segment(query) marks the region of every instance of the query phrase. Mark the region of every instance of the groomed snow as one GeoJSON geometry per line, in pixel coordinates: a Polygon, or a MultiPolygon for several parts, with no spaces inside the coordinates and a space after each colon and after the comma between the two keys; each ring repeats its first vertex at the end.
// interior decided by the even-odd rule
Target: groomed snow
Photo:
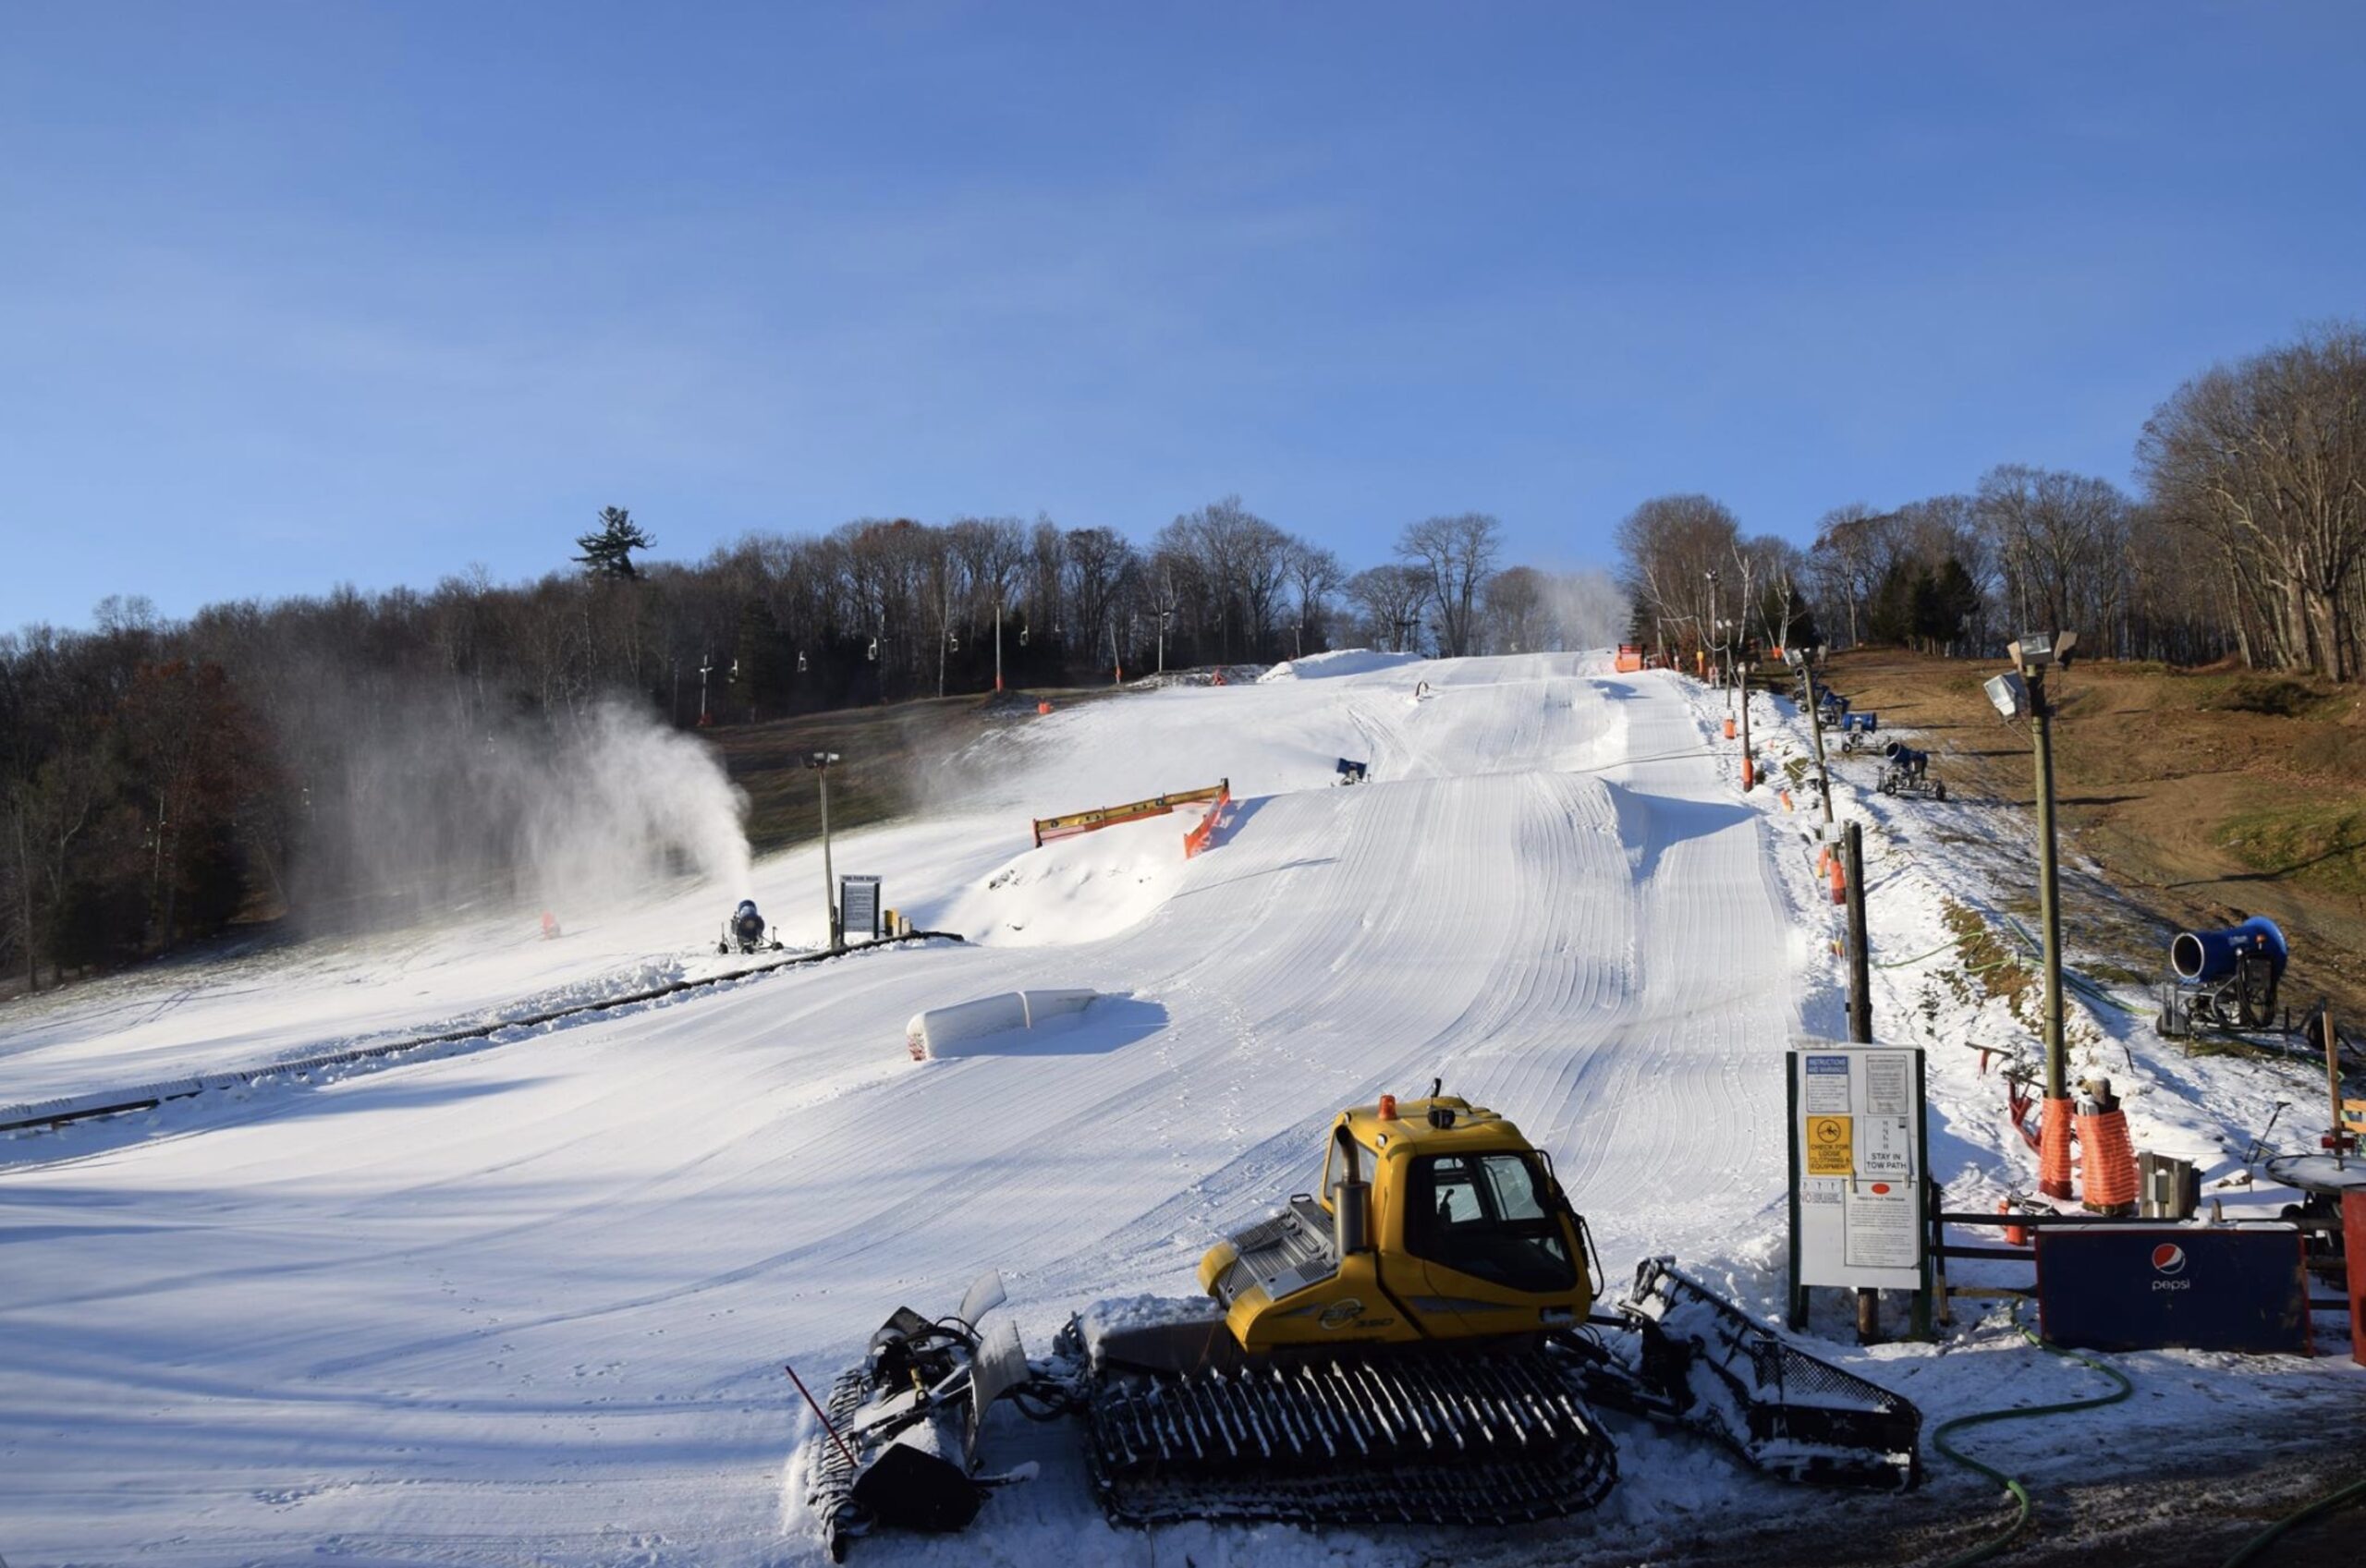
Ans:
{"type": "MultiPolygon", "coordinates": [[[[146,1114],[0,1143],[0,1549],[9,1562],[792,1563],[821,1557],[783,1467],[808,1424],[780,1365],[823,1382],[898,1303],[945,1312],[981,1268],[999,1265],[1031,1347],[1091,1301],[1188,1292],[1202,1248],[1310,1182],[1334,1111],[1430,1080],[1496,1107],[1553,1152],[1616,1282],[1636,1256],[1664,1250],[1764,1310],[1780,1284],[1784,1046],[1798,1032],[1838,1028],[1830,926],[1790,819],[1732,788],[1732,748],[1708,739],[1719,699],[1666,673],[1613,676],[1604,658],[1543,656],[1358,667],[1330,678],[1150,691],[1024,721],[964,761],[928,818],[840,839],[837,868],[884,874],[888,903],[976,943],[859,954],[421,1061],[181,1101],[146,1114]],[[1126,993],[1121,1027],[1077,1028],[1050,1048],[912,1063],[902,1032],[919,1010],[1025,988],[1126,993]],[[1216,782],[1238,797],[1206,855],[1180,858],[1192,811],[1031,849],[1026,820],[1216,782]],[[1332,787],[1337,756],[1371,760],[1372,784],[1332,787]]],[[[155,974],[0,1015],[0,1103],[270,1056],[704,962],[729,894],[698,890],[580,921],[557,943],[497,927],[155,974]]],[[[1109,1531],[1086,1497],[1071,1428],[1032,1428],[1001,1409],[987,1434],[996,1465],[1041,1460],[1041,1478],[996,1495],[966,1537],[859,1542],[873,1563],[1557,1562],[1666,1552],[1744,1512],[1824,1511],[1839,1521],[1904,1505],[1793,1492],[1742,1475],[1721,1454],[1621,1422],[1622,1484],[1595,1517],[1507,1532],[1109,1531]]],[[[2067,1398],[2063,1373],[1998,1329],[1929,1347],[1832,1352],[1944,1416],[2018,1392],[2067,1398]]],[[[2354,1404],[2364,1383],[2336,1367],[2124,1357],[2153,1387],[2150,1420],[2236,1426],[2301,1397],[2354,1404]]],[[[1933,1034],[1939,1173],[1990,1200],[2017,1158],[1969,1051],[1933,1034]]],[[[2204,1141],[2274,1088],[2273,1070],[2179,1062],[2201,1090],[2139,1095],[2139,1127],[2204,1141]]],[[[1875,941],[1902,954],[1977,869],[1913,860],[1927,836],[1896,828],[1875,941]]],[[[793,943],[820,936],[817,857],[799,853],[759,865],[756,893],[793,943]]],[[[1931,1031],[1995,1028],[1969,1003],[1928,1015],[1931,1031]]],[[[1766,750],[1797,742],[1762,699],[1766,750]]],[[[1918,1005],[1906,971],[1883,1005],[1918,1005]]],[[[2097,1427],[2048,1434],[2092,1452],[2097,1427]]]]}

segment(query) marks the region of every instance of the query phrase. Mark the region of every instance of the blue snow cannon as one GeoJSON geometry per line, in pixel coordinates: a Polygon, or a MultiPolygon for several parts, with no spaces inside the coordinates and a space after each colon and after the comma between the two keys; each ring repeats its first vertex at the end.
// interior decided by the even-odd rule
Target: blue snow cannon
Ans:
{"type": "Polygon", "coordinates": [[[2287,942],[2276,925],[2266,917],[2252,917],[2228,929],[2177,933],[2169,947],[2174,978],[2161,987],[2161,1006],[2155,1019],[2156,1031],[2166,1038],[2189,1037],[2199,1033],[2235,1034],[2288,1031],[2289,1018],[2277,1013],[2277,992],[2288,958],[2287,942]]]}
{"type": "Polygon", "coordinates": [[[2181,932],[2173,939],[2170,949],[2171,965],[2180,981],[2203,985],[2231,977],[2244,959],[2263,960],[2272,975],[2280,980],[2288,958],[2288,945],[2278,927],[2264,916],[2254,916],[2233,927],[2215,930],[2181,932]]]}

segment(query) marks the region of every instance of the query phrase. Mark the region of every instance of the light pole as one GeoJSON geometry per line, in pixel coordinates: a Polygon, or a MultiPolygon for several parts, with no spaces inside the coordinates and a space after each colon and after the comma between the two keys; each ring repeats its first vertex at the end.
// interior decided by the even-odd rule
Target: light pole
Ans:
{"type": "Polygon", "coordinates": [[[1745,660],[1738,665],[1740,695],[1741,783],[1745,794],[1754,788],[1755,777],[1750,738],[1748,681],[1751,665],[1745,660]]]}
{"type": "Polygon", "coordinates": [[[840,760],[840,754],[816,750],[804,759],[804,766],[816,772],[818,777],[825,901],[825,909],[829,951],[835,952],[843,948],[833,868],[829,823],[827,778],[829,767],[840,760]]]}
{"type": "Polygon", "coordinates": [[[1710,639],[1723,636],[1718,617],[1718,574],[1714,568],[1704,572],[1708,599],[1708,614],[1701,625],[1704,642],[1717,658],[1721,685],[1724,676],[1722,642],[1710,639]]]}
{"type": "Polygon", "coordinates": [[[994,650],[994,689],[998,695],[1005,690],[1002,654],[1002,625],[1005,610],[1003,602],[998,596],[996,605],[994,650]]]}
{"type": "Polygon", "coordinates": [[[1175,614],[1173,609],[1163,609],[1159,611],[1157,665],[1158,672],[1162,676],[1164,673],[1164,641],[1165,631],[1175,614]]]}
{"type": "Polygon", "coordinates": [[[708,678],[713,669],[711,654],[703,654],[699,671],[701,677],[701,709],[698,723],[699,727],[710,726],[713,723],[709,710],[708,694],[708,678]]]}
{"type": "Polygon", "coordinates": [[[1812,670],[1811,650],[1787,647],[1785,650],[1786,661],[1797,669],[1803,684],[1804,700],[1811,725],[1817,768],[1823,816],[1827,828],[1835,820],[1820,712],[1812,670]]]}
{"type": "Polygon", "coordinates": [[[2004,718],[2029,717],[2034,751],[2040,864],[2040,896],[2044,989],[2043,1039],[2045,1057],[2045,1095],[2042,1115],[2040,1191],[2048,1197],[2066,1199],[2073,1197],[2070,1153],[2072,1107],[2067,1092],[2054,775],[2050,729],[2053,709],[2045,688],[2045,672],[2051,665],[2067,666],[2079,634],[2066,631],[2048,636],[2028,633],[2008,647],[2016,671],[1994,677],[1984,685],[1989,698],[2004,718]]]}

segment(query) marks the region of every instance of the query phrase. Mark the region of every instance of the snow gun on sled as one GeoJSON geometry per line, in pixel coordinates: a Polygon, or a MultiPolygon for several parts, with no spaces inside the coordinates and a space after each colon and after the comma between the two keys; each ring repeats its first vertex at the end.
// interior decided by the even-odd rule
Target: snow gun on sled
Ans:
{"type": "Polygon", "coordinates": [[[1897,740],[1890,740],[1884,748],[1884,761],[1877,781],[1879,793],[1894,796],[1916,796],[1942,801],[1947,797],[1945,783],[1929,777],[1929,756],[1927,752],[1909,747],[1897,740]]]}
{"type": "Polygon", "coordinates": [[[1919,1412],[1909,1403],[1796,1348],[1660,1258],[1643,1262],[1628,1299],[1596,1315],[1598,1259],[1549,1160],[1505,1119],[1433,1086],[1429,1098],[1351,1108],[1336,1116],[1325,1146],[1322,1188],[1208,1251],[1197,1270],[1202,1298],[1105,1301],[1072,1318],[1043,1361],[1028,1361],[1007,1316],[982,1322],[1005,1299],[998,1275],[982,1277],[956,1315],[933,1320],[900,1307],[832,1387],[793,1469],[835,1558],[873,1527],[952,1531],[967,1526],[994,1490],[1034,1473],[982,1474],[977,1441],[988,1407],[1006,1395],[1030,1418],[1080,1420],[1090,1485],[1111,1523],[1139,1526],[1189,1520],[1338,1525],[1505,1525],[1569,1515],[1598,1504],[1616,1482],[1616,1456],[1591,1405],[1624,1410],[1714,1438],[1764,1472],[1799,1481],[1904,1489],[1920,1481],[1919,1412]]]}
{"type": "Polygon", "coordinates": [[[719,954],[727,954],[735,951],[746,955],[766,951],[781,951],[784,945],[774,930],[769,928],[752,900],[743,900],[724,923],[716,950],[719,954]]]}
{"type": "Polygon", "coordinates": [[[2171,942],[2169,954],[2174,978],[2160,986],[2156,1031],[2165,1038],[2185,1038],[2199,1034],[2287,1033],[2289,1019],[2277,1012],[2278,991],[2288,961],[2288,945],[2279,928],[2266,917],[2254,916],[2233,927],[2214,930],[2179,932],[2171,942]]]}

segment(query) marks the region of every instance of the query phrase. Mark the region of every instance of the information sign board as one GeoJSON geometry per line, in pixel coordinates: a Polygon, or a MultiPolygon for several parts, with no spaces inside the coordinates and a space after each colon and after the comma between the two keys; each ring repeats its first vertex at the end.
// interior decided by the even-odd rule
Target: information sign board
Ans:
{"type": "Polygon", "coordinates": [[[1790,1161],[1791,1269],[1795,1321],[1804,1316],[1804,1289],[1814,1286],[1923,1291],[1930,1285],[1921,1194],[1928,1169],[1924,1150],[1923,1063],[1919,1048],[1802,1041],[1787,1054],[1790,1161]]]}
{"type": "Polygon", "coordinates": [[[840,878],[840,925],[843,937],[849,938],[862,932],[874,940],[880,936],[880,895],[881,881],[880,877],[847,875],[840,878]]]}

